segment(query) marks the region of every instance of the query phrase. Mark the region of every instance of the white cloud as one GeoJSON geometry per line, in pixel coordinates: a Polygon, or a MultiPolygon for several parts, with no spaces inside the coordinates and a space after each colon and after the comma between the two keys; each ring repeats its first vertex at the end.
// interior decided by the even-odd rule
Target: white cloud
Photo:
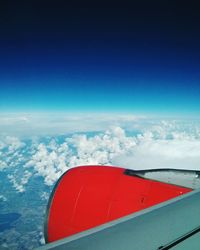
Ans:
{"type": "Polygon", "coordinates": [[[39,144],[36,153],[32,157],[25,165],[25,167],[30,167],[34,168],[39,175],[43,176],[47,185],[52,185],[60,176],[63,173],[69,168],[74,167],[80,165],[90,165],[95,164],[102,165],[108,165],[112,164],[112,158],[117,155],[125,152],[131,148],[135,146],[134,138],[128,137],[125,134],[124,130],[119,127],[114,127],[104,133],[99,133],[95,135],[90,137],[85,134],[80,135],[76,134],[72,137],[66,138],[65,142],[61,144],[57,144],[55,141],[51,141],[48,145],[43,144],[39,144]]]}
{"type": "Polygon", "coordinates": [[[17,192],[21,193],[25,191],[25,189],[23,185],[17,182],[14,175],[9,174],[8,176],[7,176],[9,180],[13,185],[13,186],[16,190],[17,192]]]}
{"type": "Polygon", "coordinates": [[[45,240],[43,232],[40,232],[39,234],[40,240],[39,241],[41,245],[44,245],[45,244],[45,240]]]}
{"type": "Polygon", "coordinates": [[[50,195],[48,195],[50,194],[46,192],[42,192],[40,196],[42,200],[46,200],[47,201],[48,200],[50,195]]]}
{"type": "Polygon", "coordinates": [[[17,150],[25,146],[25,143],[20,141],[20,139],[16,137],[10,136],[6,136],[4,142],[4,147],[8,147],[8,152],[9,154],[13,153],[17,150]]]}
{"type": "Polygon", "coordinates": [[[8,166],[8,165],[5,161],[1,160],[0,161],[0,170],[3,170],[7,168],[8,166]]]}
{"type": "Polygon", "coordinates": [[[25,171],[22,178],[21,177],[20,184],[24,186],[24,185],[28,183],[29,180],[32,175],[31,172],[30,172],[26,170],[25,171]]]}
{"type": "MultiPolygon", "coordinates": [[[[21,178],[20,179],[21,180],[18,180],[17,179],[15,175],[16,174],[8,174],[8,176],[7,176],[9,180],[12,184],[14,188],[15,188],[17,192],[21,192],[19,193],[25,192],[25,186],[28,182],[30,178],[32,175],[29,171],[25,170],[21,178]]],[[[19,177],[18,175],[18,179],[19,179],[19,177]]]]}
{"type": "Polygon", "coordinates": [[[99,164],[108,165],[112,164],[112,158],[116,155],[125,152],[134,146],[135,144],[134,138],[127,137],[123,129],[119,127],[114,127],[106,132],[92,137],[88,137],[85,135],[76,135],[66,141],[75,147],[77,154],[72,157],[69,163],[70,167],[77,165],[82,165],[99,164]]]}
{"type": "Polygon", "coordinates": [[[7,199],[4,195],[0,195],[0,201],[6,202],[7,200],[7,199]]]}
{"type": "Polygon", "coordinates": [[[145,118],[142,116],[137,116],[130,114],[120,114],[98,113],[91,114],[85,113],[62,113],[57,112],[53,113],[15,113],[10,113],[6,114],[4,113],[0,113],[0,134],[4,135],[25,137],[53,135],[62,135],[68,133],[82,132],[97,131],[103,131],[107,129],[111,126],[120,126],[126,128],[130,127],[135,121],[145,118]]]}
{"type": "Polygon", "coordinates": [[[186,131],[181,132],[177,131],[164,131],[164,129],[160,127],[161,132],[159,138],[158,135],[159,129],[156,130],[157,134],[155,134],[155,130],[147,132],[137,137],[137,146],[130,151],[114,158],[112,163],[116,164],[121,165],[127,168],[138,169],[164,168],[190,169],[196,170],[200,170],[200,134],[190,134],[186,131]],[[171,139],[166,139],[169,137],[171,139]]]}
{"type": "MultiPolygon", "coordinates": [[[[60,148],[59,145],[53,145],[55,146],[54,150],[48,151],[48,146],[42,143],[41,142],[38,146],[37,152],[32,156],[31,160],[28,161],[25,165],[25,167],[33,167],[37,173],[45,178],[45,183],[48,185],[52,185],[60,176],[66,169],[66,167],[65,160],[68,154],[66,143],[62,144],[61,144],[60,148]],[[63,152],[63,148],[65,148],[66,152],[63,152]]],[[[52,148],[51,145],[50,148],[52,148]]]]}

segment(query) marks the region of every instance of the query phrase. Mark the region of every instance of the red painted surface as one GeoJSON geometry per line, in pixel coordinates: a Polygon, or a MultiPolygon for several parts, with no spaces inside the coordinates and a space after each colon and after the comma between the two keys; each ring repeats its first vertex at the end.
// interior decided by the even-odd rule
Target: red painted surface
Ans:
{"type": "Polygon", "coordinates": [[[124,174],[125,169],[116,167],[94,166],[85,166],[71,169],[61,178],[55,190],[49,211],[48,226],[47,224],[48,243],[80,232],[102,224],[162,202],[191,191],[191,189],[181,187],[173,185],[145,179],[133,176],[129,176],[124,174]]]}

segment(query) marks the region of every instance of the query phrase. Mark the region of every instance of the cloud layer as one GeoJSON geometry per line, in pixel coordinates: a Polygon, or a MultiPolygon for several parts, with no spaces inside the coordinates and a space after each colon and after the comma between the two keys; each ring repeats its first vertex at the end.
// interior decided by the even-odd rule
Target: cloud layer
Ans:
{"type": "Polygon", "coordinates": [[[100,113],[94,114],[62,113],[56,112],[54,113],[12,113],[8,114],[0,113],[0,134],[7,136],[29,137],[38,136],[61,135],[69,133],[83,132],[100,131],[104,131],[111,126],[120,126],[125,128],[132,127],[135,121],[139,120],[143,120],[144,116],[138,116],[127,114],[118,114],[100,113]]]}
{"type": "Polygon", "coordinates": [[[159,139],[155,139],[152,134],[144,135],[140,137],[137,143],[137,146],[129,152],[116,157],[112,162],[118,165],[122,165],[127,168],[140,169],[168,168],[183,169],[200,170],[200,141],[194,139],[182,138],[175,138],[168,140],[159,139]]]}
{"type": "Polygon", "coordinates": [[[30,140],[21,140],[16,137],[5,136],[1,141],[0,146],[0,169],[8,173],[7,177],[9,181],[18,192],[24,192],[27,184],[34,176],[40,176],[44,178],[45,185],[52,186],[60,176],[69,168],[81,165],[115,165],[127,168],[138,169],[163,168],[194,169],[200,170],[200,128],[198,124],[186,123],[174,121],[159,121],[153,122],[149,120],[145,125],[135,121],[133,127],[139,131],[132,133],[116,125],[102,132],[90,133],[75,133],[69,136],[55,137],[43,137],[30,140]]]}

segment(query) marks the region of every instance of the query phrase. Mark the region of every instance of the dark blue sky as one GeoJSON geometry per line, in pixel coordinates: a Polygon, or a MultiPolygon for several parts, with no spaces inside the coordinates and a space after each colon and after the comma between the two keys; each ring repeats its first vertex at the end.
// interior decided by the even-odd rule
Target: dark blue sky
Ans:
{"type": "Polygon", "coordinates": [[[2,1],[0,8],[0,107],[1,111],[39,111],[43,110],[82,111],[104,111],[169,114],[198,114],[200,109],[200,8],[192,2],[174,1],[140,1],[140,3],[110,3],[89,3],[84,1],[71,3],[67,1],[33,1],[2,1]]]}

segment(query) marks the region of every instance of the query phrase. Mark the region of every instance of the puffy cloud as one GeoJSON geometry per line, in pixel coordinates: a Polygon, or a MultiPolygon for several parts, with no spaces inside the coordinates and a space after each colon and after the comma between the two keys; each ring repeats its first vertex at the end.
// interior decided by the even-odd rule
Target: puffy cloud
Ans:
{"type": "Polygon", "coordinates": [[[27,159],[28,155],[25,153],[27,149],[26,144],[26,143],[16,137],[4,136],[6,137],[1,137],[0,148],[0,171],[4,171],[4,172],[8,171],[9,172],[12,168],[12,174],[16,174],[16,172],[22,173],[21,172],[23,171],[18,171],[19,169],[27,159]]]}
{"type": "Polygon", "coordinates": [[[7,168],[8,166],[8,165],[5,161],[1,160],[0,161],[0,170],[3,170],[7,168]]]}
{"type": "Polygon", "coordinates": [[[7,200],[7,199],[4,195],[0,195],[0,201],[6,202],[7,200]]]}
{"type": "Polygon", "coordinates": [[[125,152],[134,146],[135,144],[134,138],[127,137],[123,129],[119,127],[114,127],[104,133],[99,134],[92,137],[88,137],[85,135],[76,135],[71,138],[67,139],[67,142],[71,144],[76,150],[76,155],[73,155],[70,162],[69,161],[69,166],[83,165],[98,164],[108,165],[112,164],[112,158],[117,154],[125,152]]]}
{"type": "Polygon", "coordinates": [[[37,173],[45,178],[45,183],[48,185],[52,185],[55,181],[55,180],[59,178],[62,173],[66,170],[66,167],[65,160],[68,154],[67,150],[66,143],[61,145],[60,148],[58,145],[54,145],[54,150],[52,150],[52,146],[50,146],[51,150],[48,151],[48,146],[42,143],[41,142],[38,146],[36,153],[32,156],[31,160],[28,161],[25,165],[25,167],[33,167],[37,173]],[[63,150],[64,149],[67,151],[63,152],[63,150]]]}
{"type": "Polygon", "coordinates": [[[36,153],[32,157],[25,165],[25,167],[33,167],[38,174],[44,177],[46,185],[52,185],[60,176],[63,173],[69,168],[74,167],[80,165],[90,165],[94,164],[105,165],[112,165],[112,158],[117,155],[125,152],[136,145],[134,139],[135,138],[127,137],[123,129],[119,127],[114,127],[104,133],[99,133],[93,136],[88,136],[85,134],[76,134],[71,137],[66,138],[65,142],[59,144],[54,141],[50,141],[50,143],[46,145],[42,143],[38,145],[36,153]]]}
{"type": "Polygon", "coordinates": [[[8,153],[11,154],[15,152],[17,150],[24,147],[25,145],[26,144],[19,139],[19,138],[11,136],[6,136],[3,141],[0,142],[0,149],[7,148],[8,148],[8,153]]]}
{"type": "MultiPolygon", "coordinates": [[[[18,181],[16,176],[13,174],[8,174],[8,176],[7,176],[9,180],[12,184],[13,186],[16,190],[16,191],[21,193],[25,191],[25,186],[28,182],[30,178],[32,175],[29,171],[25,170],[23,174],[21,179],[18,181]]],[[[19,175],[18,178],[19,180],[19,175]]]]}
{"type": "Polygon", "coordinates": [[[41,245],[45,245],[45,240],[43,232],[40,232],[39,234],[40,240],[39,241],[41,245]]]}
{"type": "Polygon", "coordinates": [[[25,191],[25,189],[23,185],[18,183],[16,180],[14,175],[9,174],[8,177],[8,178],[13,185],[13,186],[16,190],[17,192],[21,193],[25,191]]]}
{"type": "Polygon", "coordinates": [[[45,192],[42,192],[40,196],[42,200],[46,200],[46,202],[49,198],[49,193],[45,192]]]}
{"type": "Polygon", "coordinates": [[[27,184],[29,180],[32,175],[31,172],[30,172],[26,170],[25,170],[22,178],[20,182],[22,186],[23,185],[27,184]]]}

